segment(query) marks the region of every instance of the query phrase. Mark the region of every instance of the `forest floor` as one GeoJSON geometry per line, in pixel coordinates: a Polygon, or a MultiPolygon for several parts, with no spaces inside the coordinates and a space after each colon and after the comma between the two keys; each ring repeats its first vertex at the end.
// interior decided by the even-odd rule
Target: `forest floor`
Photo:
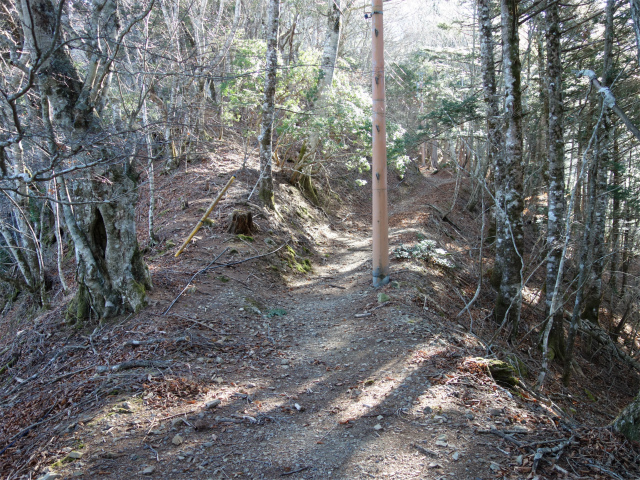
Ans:
{"type": "MultiPolygon", "coordinates": [[[[324,210],[308,203],[295,188],[283,182],[276,185],[277,212],[269,212],[247,198],[258,175],[251,161],[207,224],[178,259],[173,255],[216,193],[243,162],[241,149],[222,145],[214,157],[181,167],[177,173],[158,177],[157,224],[162,243],[146,251],[154,285],[149,307],[137,314],[73,328],[64,323],[65,297],[54,298],[53,308],[28,321],[29,305],[17,303],[2,318],[2,365],[11,364],[0,376],[0,476],[5,479],[29,478],[314,479],[455,479],[638,478],[638,449],[603,428],[639,388],[636,375],[606,357],[592,363],[582,357],[571,388],[562,388],[553,369],[544,397],[525,386],[534,382],[540,358],[534,333],[517,345],[506,345],[490,319],[492,296],[486,285],[470,312],[457,316],[475,292],[480,270],[477,262],[482,214],[465,212],[466,184],[457,189],[455,173],[413,168],[402,181],[390,176],[390,250],[433,239],[454,268],[412,258],[392,259],[390,284],[380,289],[372,288],[369,189],[354,193],[353,177],[332,181],[324,210]],[[259,230],[248,239],[226,233],[227,216],[238,207],[251,210],[259,230]],[[519,367],[522,386],[509,388],[494,381],[485,360],[498,357],[519,367]],[[457,201],[446,222],[441,219],[455,197],[457,201]]],[[[540,298],[531,292],[523,317],[524,332],[540,321],[540,298]]],[[[144,226],[147,199],[141,198],[139,221],[144,226]]]]}

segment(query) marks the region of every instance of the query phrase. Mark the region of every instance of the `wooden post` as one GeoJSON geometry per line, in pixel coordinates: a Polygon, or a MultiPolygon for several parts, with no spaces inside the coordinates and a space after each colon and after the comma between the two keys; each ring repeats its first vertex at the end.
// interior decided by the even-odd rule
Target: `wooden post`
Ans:
{"type": "Polygon", "coordinates": [[[228,189],[235,179],[237,177],[232,176],[225,186],[221,191],[216,198],[211,204],[198,223],[184,242],[180,248],[175,255],[175,257],[178,257],[186,247],[189,242],[198,231],[201,227],[206,219],[212,211],[228,189]]]}
{"type": "Polygon", "coordinates": [[[374,288],[387,284],[389,280],[387,183],[386,128],[385,106],[383,20],[383,0],[372,0],[372,93],[373,105],[372,124],[372,194],[373,242],[373,260],[372,264],[373,282],[374,288]]]}

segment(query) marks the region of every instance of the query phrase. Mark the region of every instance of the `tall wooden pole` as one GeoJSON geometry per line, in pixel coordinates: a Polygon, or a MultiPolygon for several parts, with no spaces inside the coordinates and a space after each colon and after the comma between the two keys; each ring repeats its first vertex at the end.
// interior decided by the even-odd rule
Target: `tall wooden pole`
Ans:
{"type": "Polygon", "coordinates": [[[377,287],[387,284],[389,280],[388,216],[387,201],[387,174],[386,135],[384,59],[383,24],[383,0],[372,0],[372,96],[373,100],[372,129],[372,194],[373,242],[373,286],[377,287]]]}

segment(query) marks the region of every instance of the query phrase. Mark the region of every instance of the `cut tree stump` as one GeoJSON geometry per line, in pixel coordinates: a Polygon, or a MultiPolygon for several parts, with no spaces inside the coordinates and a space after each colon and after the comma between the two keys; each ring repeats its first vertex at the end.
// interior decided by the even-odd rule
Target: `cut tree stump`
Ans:
{"type": "Polygon", "coordinates": [[[235,210],[230,216],[230,221],[228,229],[228,233],[248,235],[254,231],[255,227],[253,223],[252,217],[252,213],[240,210],[235,210]]]}

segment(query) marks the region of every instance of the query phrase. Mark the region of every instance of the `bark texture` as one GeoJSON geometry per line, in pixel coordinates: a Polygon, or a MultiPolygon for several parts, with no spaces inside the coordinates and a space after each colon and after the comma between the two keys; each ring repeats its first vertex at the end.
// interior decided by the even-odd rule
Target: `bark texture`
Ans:
{"type": "MultiPolygon", "coordinates": [[[[506,125],[505,134],[505,149],[503,167],[496,175],[500,179],[495,189],[501,193],[496,195],[498,215],[502,216],[501,228],[497,232],[496,252],[497,262],[501,267],[501,279],[495,309],[495,315],[498,322],[506,321],[511,324],[511,336],[517,334],[521,307],[522,267],[522,254],[524,241],[522,216],[523,206],[522,190],[523,186],[522,152],[523,148],[522,127],[521,78],[521,64],[519,56],[519,41],[517,8],[518,2],[514,0],[501,0],[501,11],[503,51],[503,67],[505,87],[504,113],[506,125]]],[[[500,165],[496,162],[496,170],[500,170],[500,165]]]]}
{"type": "Polygon", "coordinates": [[[259,191],[259,196],[268,208],[274,208],[274,200],[272,170],[272,134],[275,108],[274,103],[276,84],[277,60],[277,49],[280,5],[279,0],[270,0],[268,8],[266,70],[262,108],[262,123],[261,132],[259,136],[260,152],[261,177],[259,191]]]}

